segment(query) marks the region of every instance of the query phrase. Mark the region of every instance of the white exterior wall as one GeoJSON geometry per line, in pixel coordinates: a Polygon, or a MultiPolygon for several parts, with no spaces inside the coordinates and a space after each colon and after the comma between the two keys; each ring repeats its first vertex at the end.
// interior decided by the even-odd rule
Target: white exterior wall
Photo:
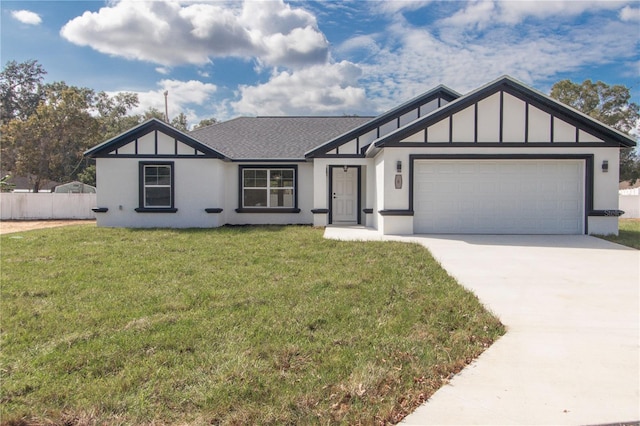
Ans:
{"type": "Polygon", "coordinates": [[[374,228],[380,231],[384,229],[385,218],[378,213],[378,211],[384,209],[385,193],[384,189],[385,173],[385,159],[384,150],[376,155],[374,159],[375,163],[375,184],[376,200],[373,212],[374,218],[373,222],[374,228]]]}
{"type": "Polygon", "coordinates": [[[500,93],[496,93],[484,99],[483,99],[478,102],[478,121],[477,125],[478,129],[478,142],[494,142],[498,141],[499,137],[500,111],[500,93]]]}
{"type": "Polygon", "coordinates": [[[285,163],[269,163],[268,166],[274,168],[297,165],[297,187],[299,213],[237,213],[236,209],[240,207],[239,166],[249,166],[254,165],[265,166],[265,163],[225,163],[224,172],[226,179],[224,190],[224,212],[222,213],[225,223],[234,225],[257,224],[312,224],[314,220],[311,210],[314,202],[314,176],[313,163],[305,163],[287,162],[285,163]]]}
{"type": "MultiPolygon", "coordinates": [[[[312,185],[313,193],[312,207],[309,209],[329,209],[329,166],[361,166],[361,188],[362,194],[361,205],[362,209],[369,208],[375,208],[375,190],[376,186],[374,168],[374,160],[365,158],[319,158],[314,160],[313,163],[306,163],[313,168],[313,181],[312,185]]],[[[313,214],[313,226],[328,226],[328,214],[323,213],[313,214]]],[[[374,226],[372,215],[364,215],[361,210],[359,214],[362,219],[362,224],[369,226],[374,226]]]]}
{"type": "MultiPolygon", "coordinates": [[[[384,148],[376,157],[376,172],[377,194],[378,200],[383,200],[383,206],[378,206],[378,210],[385,209],[396,209],[401,210],[409,208],[409,154],[448,155],[476,154],[493,155],[509,155],[516,154],[535,155],[594,154],[593,197],[593,209],[598,210],[613,210],[618,209],[618,174],[619,160],[617,148],[597,148],[586,146],[579,146],[563,149],[542,146],[538,148],[527,147],[523,148],[482,147],[460,148],[439,147],[423,148],[384,148]],[[398,160],[403,162],[403,189],[395,189],[394,185],[395,167],[398,160]],[[609,169],[607,173],[602,172],[602,163],[605,159],[609,162],[609,169]]],[[[383,217],[378,214],[378,228],[383,234],[413,234],[413,218],[409,216],[389,216],[383,217]]],[[[617,234],[617,217],[588,217],[588,234],[617,234]]]]}
{"type": "Polygon", "coordinates": [[[366,170],[365,175],[363,178],[366,182],[366,195],[363,204],[363,208],[371,208],[373,213],[365,215],[365,226],[370,227],[377,228],[377,218],[376,209],[378,205],[377,199],[378,199],[375,168],[375,160],[371,159],[367,159],[367,165],[364,169],[366,170]]]}
{"type": "Polygon", "coordinates": [[[172,227],[176,228],[199,227],[216,227],[224,224],[219,214],[210,214],[205,212],[204,208],[227,208],[224,204],[225,177],[223,160],[215,159],[172,158],[168,159],[146,158],[97,158],[97,206],[109,208],[107,212],[97,214],[97,226],[114,227],[172,227]],[[134,210],[139,207],[139,161],[174,161],[174,192],[176,213],[139,213],[134,210]]]}
{"type": "MultiPolygon", "coordinates": [[[[379,210],[406,210],[408,206],[407,198],[409,182],[409,163],[406,149],[385,149],[383,170],[384,176],[382,180],[384,190],[383,207],[379,210]],[[396,175],[400,174],[402,178],[402,185],[400,189],[396,188],[395,183],[396,175]],[[401,173],[397,173],[397,163],[399,160],[402,164],[402,169],[401,173]]],[[[413,220],[412,216],[387,215],[382,217],[383,225],[377,229],[384,234],[389,234],[404,235],[413,233],[413,220]]]]}
{"type": "MultiPolygon", "coordinates": [[[[324,159],[315,159],[313,165],[313,208],[318,209],[328,209],[328,160],[324,159]]],[[[316,226],[323,227],[328,225],[328,214],[324,213],[313,214],[313,225],[316,226]]]]}
{"type": "Polygon", "coordinates": [[[466,142],[474,140],[474,124],[475,110],[474,106],[470,106],[459,112],[453,115],[453,129],[452,142],[466,142]]]}
{"type": "Polygon", "coordinates": [[[503,115],[503,120],[506,125],[503,130],[503,140],[507,142],[524,142],[526,130],[524,117],[525,117],[526,106],[525,102],[509,94],[505,94],[504,97],[503,115]]]}
{"type": "MultiPolygon", "coordinates": [[[[619,198],[618,194],[619,182],[619,148],[599,148],[592,150],[594,154],[594,197],[593,206],[594,210],[615,210],[619,208],[619,198]],[[608,160],[608,167],[609,171],[605,174],[602,170],[602,164],[604,160],[608,160]]],[[[589,217],[588,226],[588,233],[601,235],[618,234],[618,217],[589,217]]]]}

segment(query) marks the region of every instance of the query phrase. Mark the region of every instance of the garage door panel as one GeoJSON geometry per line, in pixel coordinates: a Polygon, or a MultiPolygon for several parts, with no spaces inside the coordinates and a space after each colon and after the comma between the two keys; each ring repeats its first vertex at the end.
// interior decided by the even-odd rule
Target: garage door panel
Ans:
{"type": "Polygon", "coordinates": [[[582,234],[584,218],[584,160],[418,160],[414,168],[414,229],[416,233],[561,234],[582,234]]]}

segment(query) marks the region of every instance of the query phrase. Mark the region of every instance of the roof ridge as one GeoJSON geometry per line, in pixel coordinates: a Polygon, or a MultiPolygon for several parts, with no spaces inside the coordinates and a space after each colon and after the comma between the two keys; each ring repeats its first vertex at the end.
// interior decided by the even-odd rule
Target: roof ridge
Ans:
{"type": "Polygon", "coordinates": [[[197,130],[191,134],[204,144],[222,153],[234,161],[250,159],[285,159],[290,162],[294,159],[305,161],[304,153],[308,150],[321,144],[337,135],[372,119],[368,117],[352,116],[314,117],[304,116],[294,117],[288,116],[270,117],[264,119],[256,119],[259,117],[241,117],[197,130]]]}
{"type": "Polygon", "coordinates": [[[369,131],[381,125],[388,123],[390,119],[395,116],[399,117],[403,114],[405,114],[416,107],[418,108],[426,104],[426,100],[431,98],[431,101],[441,98],[445,95],[445,101],[447,96],[454,100],[447,102],[452,102],[463,96],[443,84],[440,84],[435,87],[406,101],[399,105],[371,118],[368,122],[360,125],[306,152],[304,157],[312,156],[317,152],[338,143],[345,138],[353,137],[357,137],[356,135],[365,131],[369,131]]]}
{"type": "Polygon", "coordinates": [[[276,115],[270,116],[263,116],[247,117],[248,118],[373,118],[376,116],[362,115],[317,115],[319,116],[312,115],[308,116],[302,115],[286,115],[278,116],[276,115]]]}

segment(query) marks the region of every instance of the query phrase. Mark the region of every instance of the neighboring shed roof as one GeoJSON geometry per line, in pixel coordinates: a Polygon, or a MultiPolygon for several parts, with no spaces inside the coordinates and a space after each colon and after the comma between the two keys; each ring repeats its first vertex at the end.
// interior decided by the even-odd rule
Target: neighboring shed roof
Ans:
{"type": "Polygon", "coordinates": [[[297,160],[304,159],[306,152],[371,120],[373,117],[340,116],[338,117],[241,117],[195,130],[190,132],[190,136],[233,160],[297,160]]]}
{"type": "Polygon", "coordinates": [[[74,181],[59,185],[54,188],[52,192],[59,193],[96,193],[96,187],[77,181],[74,181]]]}

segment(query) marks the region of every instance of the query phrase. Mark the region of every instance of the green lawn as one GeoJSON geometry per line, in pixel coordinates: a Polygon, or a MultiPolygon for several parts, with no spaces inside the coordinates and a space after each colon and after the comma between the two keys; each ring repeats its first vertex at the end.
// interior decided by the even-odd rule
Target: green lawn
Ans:
{"type": "Polygon", "coordinates": [[[341,424],[392,423],[402,418],[505,332],[501,324],[482,308],[475,297],[463,289],[419,245],[385,242],[341,242],[322,239],[323,230],[309,227],[228,227],[212,230],[125,230],[82,225],[5,235],[1,237],[1,418],[3,424],[341,424]]]}
{"type": "Polygon", "coordinates": [[[619,219],[619,235],[617,236],[609,235],[611,236],[599,236],[599,237],[619,244],[638,249],[640,249],[640,219],[619,219]]]}

